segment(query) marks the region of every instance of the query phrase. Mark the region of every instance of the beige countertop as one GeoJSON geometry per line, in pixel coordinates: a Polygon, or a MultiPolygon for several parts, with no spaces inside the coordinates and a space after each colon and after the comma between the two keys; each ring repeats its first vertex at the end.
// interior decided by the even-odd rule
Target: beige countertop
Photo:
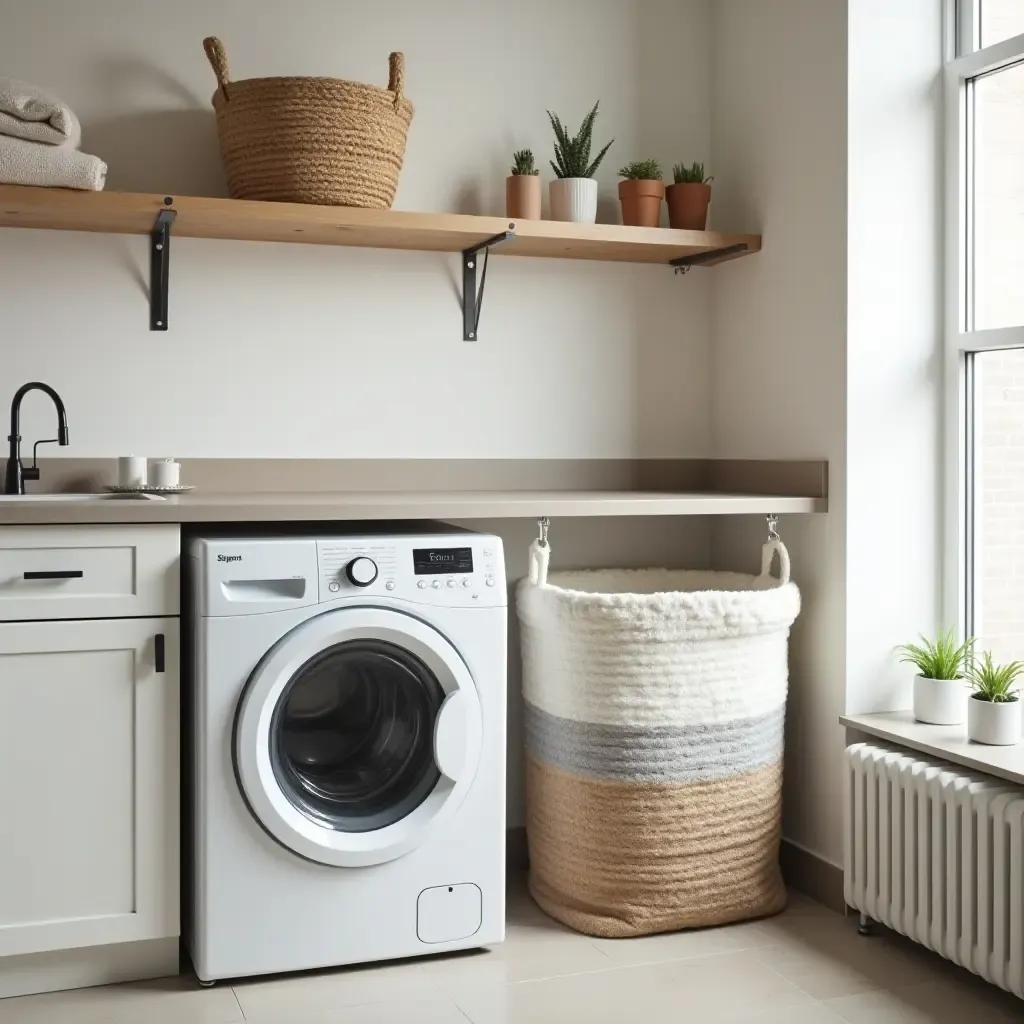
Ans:
{"type": "Polygon", "coordinates": [[[0,525],[82,524],[95,523],[180,523],[348,520],[502,518],[552,516],[613,516],[802,513],[827,511],[827,498],[736,493],[603,490],[428,491],[214,492],[199,490],[184,496],[146,500],[99,496],[81,500],[57,500],[28,496],[0,500],[0,525]]]}

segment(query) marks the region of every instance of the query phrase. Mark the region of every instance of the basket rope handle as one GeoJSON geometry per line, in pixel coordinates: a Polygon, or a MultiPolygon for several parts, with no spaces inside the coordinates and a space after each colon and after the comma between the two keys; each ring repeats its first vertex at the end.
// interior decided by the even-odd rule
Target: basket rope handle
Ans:
{"type": "Polygon", "coordinates": [[[388,90],[395,93],[394,106],[397,110],[404,97],[405,59],[402,52],[392,52],[389,56],[389,71],[388,90]]]}
{"type": "Polygon", "coordinates": [[[219,86],[227,99],[227,87],[229,83],[229,69],[225,47],[219,38],[212,36],[203,39],[204,50],[216,76],[219,86]]]}
{"type": "Polygon", "coordinates": [[[531,544],[529,550],[529,578],[532,583],[542,586],[547,585],[548,568],[551,550],[549,544],[534,540],[531,544]]]}
{"type": "Polygon", "coordinates": [[[771,576],[771,569],[774,556],[778,553],[779,561],[779,585],[783,586],[789,583],[791,570],[789,553],[784,543],[778,537],[769,539],[762,547],[762,556],[761,577],[767,577],[771,576]]]}

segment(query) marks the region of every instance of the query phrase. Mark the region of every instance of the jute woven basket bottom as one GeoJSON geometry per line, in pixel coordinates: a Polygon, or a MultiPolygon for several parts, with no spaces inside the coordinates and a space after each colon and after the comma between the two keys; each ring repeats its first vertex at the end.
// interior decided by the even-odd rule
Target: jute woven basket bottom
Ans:
{"type": "Polygon", "coordinates": [[[781,807],[781,763],[712,781],[639,783],[591,779],[527,758],[527,831],[530,849],[530,893],[548,915],[584,933],[605,937],[627,937],[691,927],[710,926],[779,913],[785,907],[786,893],[778,865],[781,807]]]}

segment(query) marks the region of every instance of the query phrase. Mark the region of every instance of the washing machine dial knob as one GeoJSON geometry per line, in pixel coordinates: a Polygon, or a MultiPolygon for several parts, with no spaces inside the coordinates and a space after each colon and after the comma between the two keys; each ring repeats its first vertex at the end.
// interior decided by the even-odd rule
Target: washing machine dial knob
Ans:
{"type": "Polygon", "coordinates": [[[353,585],[359,587],[366,587],[373,583],[378,575],[378,567],[372,559],[364,556],[353,558],[346,566],[346,576],[353,585]]]}

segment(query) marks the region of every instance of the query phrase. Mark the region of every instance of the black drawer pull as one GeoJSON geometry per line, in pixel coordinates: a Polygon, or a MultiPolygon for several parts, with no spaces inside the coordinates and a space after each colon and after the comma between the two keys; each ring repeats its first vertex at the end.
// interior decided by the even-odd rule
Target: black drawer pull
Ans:
{"type": "Polygon", "coordinates": [[[81,570],[54,570],[50,571],[25,571],[23,575],[25,580],[53,580],[82,578],[85,573],[81,570]]]}
{"type": "Polygon", "coordinates": [[[162,632],[155,635],[154,641],[155,669],[156,673],[165,673],[165,636],[162,632]]]}

